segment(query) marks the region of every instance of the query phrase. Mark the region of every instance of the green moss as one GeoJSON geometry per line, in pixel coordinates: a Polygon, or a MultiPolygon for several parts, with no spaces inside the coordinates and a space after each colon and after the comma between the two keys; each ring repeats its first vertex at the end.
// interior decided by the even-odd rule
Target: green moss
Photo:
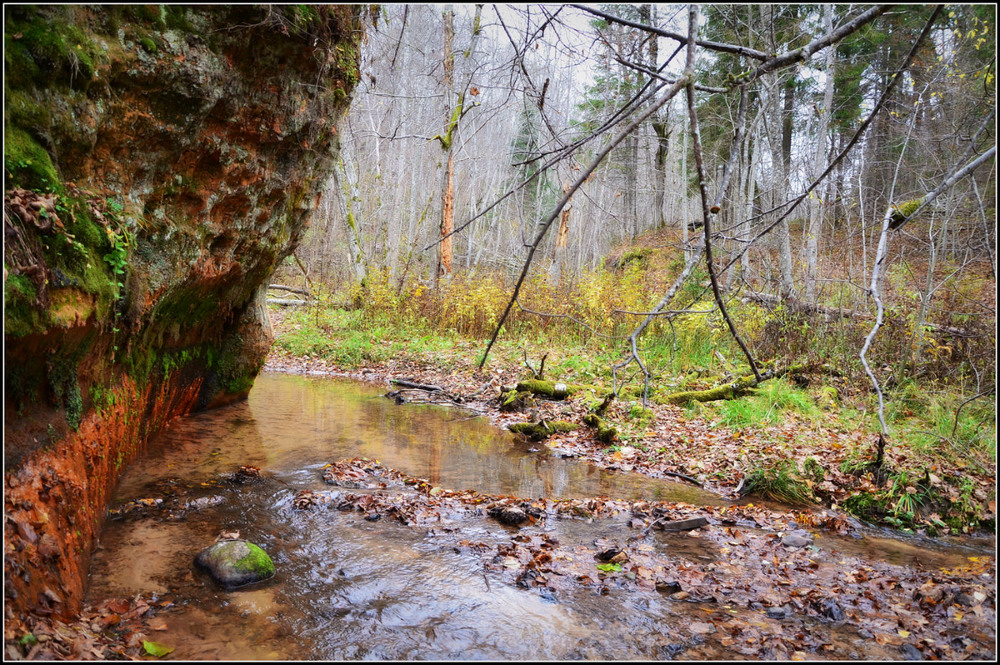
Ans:
{"type": "Polygon", "coordinates": [[[502,394],[500,401],[500,411],[516,411],[534,404],[531,398],[531,393],[527,391],[519,391],[515,389],[502,394]]]}
{"type": "Polygon", "coordinates": [[[61,192],[63,188],[59,176],[48,152],[25,130],[12,126],[6,126],[4,133],[4,153],[5,169],[9,176],[7,184],[45,192],[61,192]]]}
{"type": "Polygon", "coordinates": [[[252,543],[246,543],[249,549],[249,553],[235,562],[235,567],[238,571],[246,573],[251,573],[263,579],[272,576],[275,572],[275,567],[272,560],[263,549],[252,543]]]}
{"type": "Polygon", "coordinates": [[[636,248],[628,251],[624,253],[618,263],[618,268],[623,268],[632,263],[642,265],[647,257],[651,255],[653,250],[650,248],[636,248]]]}
{"type": "Polygon", "coordinates": [[[824,481],[826,470],[818,461],[815,457],[809,456],[803,463],[803,471],[813,482],[818,483],[824,481]]]}
{"type": "Polygon", "coordinates": [[[25,276],[13,273],[8,276],[4,286],[4,315],[5,335],[16,337],[23,337],[30,334],[44,331],[46,327],[44,316],[35,305],[37,291],[34,284],[25,276]]]}
{"type": "Polygon", "coordinates": [[[871,520],[885,513],[885,504],[874,495],[866,492],[860,492],[850,496],[841,503],[846,511],[862,519],[871,520]]]}
{"type": "Polygon", "coordinates": [[[556,391],[555,388],[557,382],[532,379],[519,382],[515,389],[520,392],[528,392],[532,394],[547,397],[551,399],[562,399],[577,392],[586,387],[578,384],[563,384],[566,388],[565,394],[556,391]]]}
{"type": "Polygon", "coordinates": [[[164,5],[165,13],[165,21],[167,28],[186,33],[190,33],[194,32],[194,27],[190,20],[187,7],[175,5],[164,5]]]}
{"type": "Polygon", "coordinates": [[[157,47],[155,42],[151,38],[147,37],[143,37],[138,41],[146,51],[154,55],[157,51],[157,47]]]}
{"type": "Polygon", "coordinates": [[[617,428],[608,425],[606,421],[596,414],[588,414],[583,418],[584,424],[597,430],[596,436],[599,441],[606,444],[609,444],[618,439],[619,435],[617,428]]]}
{"type": "Polygon", "coordinates": [[[186,289],[182,287],[170,293],[155,306],[151,320],[163,324],[171,324],[175,322],[183,322],[187,325],[204,321],[216,314],[218,310],[218,301],[192,289],[186,289]]]}
{"type": "Polygon", "coordinates": [[[742,377],[733,383],[705,390],[695,391],[685,391],[668,395],[665,399],[666,403],[682,406],[694,401],[701,402],[707,402],[726,399],[733,399],[741,395],[749,393],[756,382],[754,377],[742,377]]]}
{"type": "Polygon", "coordinates": [[[542,421],[538,423],[517,423],[507,426],[509,430],[517,434],[521,434],[537,441],[542,440],[558,432],[568,432],[578,429],[579,425],[565,421],[542,421]]]}
{"type": "Polygon", "coordinates": [[[41,7],[26,5],[15,13],[8,14],[5,21],[5,61],[8,65],[12,86],[17,87],[57,83],[85,89],[93,79],[96,69],[96,60],[102,50],[88,38],[82,30],[71,22],[74,9],[66,6],[47,6],[41,7]]]}
{"type": "Polygon", "coordinates": [[[47,378],[57,406],[62,406],[65,410],[66,421],[70,428],[74,430],[78,429],[82,419],[83,409],[83,401],[79,383],[78,368],[81,361],[89,350],[95,338],[96,334],[92,333],[73,349],[64,349],[54,354],[47,364],[47,378]]]}
{"type": "Polygon", "coordinates": [[[893,227],[903,224],[923,203],[923,197],[903,202],[899,204],[894,204],[890,225],[893,227]]]}
{"type": "Polygon", "coordinates": [[[22,90],[14,90],[5,84],[5,122],[11,125],[42,131],[48,127],[50,122],[50,114],[46,106],[35,99],[28,93],[22,90]]]}

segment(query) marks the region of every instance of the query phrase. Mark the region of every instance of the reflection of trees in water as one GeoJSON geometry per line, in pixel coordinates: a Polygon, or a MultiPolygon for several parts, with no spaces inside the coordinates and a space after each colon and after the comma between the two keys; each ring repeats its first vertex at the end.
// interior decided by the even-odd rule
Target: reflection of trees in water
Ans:
{"type": "Polygon", "coordinates": [[[349,380],[272,374],[259,377],[246,407],[229,421],[247,421],[247,431],[235,425],[231,437],[252,442],[233,441],[248,455],[251,447],[267,455],[266,465],[275,469],[301,469],[304,465],[330,462],[360,456],[373,458],[408,475],[425,478],[433,484],[456,490],[473,489],[486,493],[513,494],[525,497],[575,498],[600,495],[622,498],[655,498],[693,501],[685,487],[632,474],[606,471],[579,459],[564,459],[550,453],[544,444],[526,444],[491,426],[485,418],[470,418],[451,408],[415,404],[398,405],[383,396],[384,388],[349,380]]]}

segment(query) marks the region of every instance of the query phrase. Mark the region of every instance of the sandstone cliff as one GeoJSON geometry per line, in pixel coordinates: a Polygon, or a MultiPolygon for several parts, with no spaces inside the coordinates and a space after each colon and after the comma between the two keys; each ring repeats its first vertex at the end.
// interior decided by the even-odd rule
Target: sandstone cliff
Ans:
{"type": "Polygon", "coordinates": [[[5,8],[5,252],[5,609],[9,617],[29,611],[67,615],[78,609],[90,554],[109,495],[121,469],[170,417],[247,395],[272,338],[260,287],[299,240],[337,150],[336,127],[358,78],[360,6],[38,6],[5,8]]]}

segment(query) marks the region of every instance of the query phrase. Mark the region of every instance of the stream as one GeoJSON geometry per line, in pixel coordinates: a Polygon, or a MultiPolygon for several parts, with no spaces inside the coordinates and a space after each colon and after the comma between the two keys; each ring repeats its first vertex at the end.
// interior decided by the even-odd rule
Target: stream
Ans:
{"type": "MultiPolygon", "coordinates": [[[[359,512],[295,510],[291,502],[300,490],[330,491],[322,476],[326,463],[364,456],[444,488],[531,497],[570,498],[601,496],[724,506],[727,501],[691,485],[602,469],[551,454],[544,445],[523,442],[460,409],[397,403],[383,397],[385,388],[347,380],[267,373],[260,375],[247,401],[174,421],[123,474],[91,564],[87,603],[153,593],[174,603],[157,614],[163,620],[150,638],[175,648],[169,658],[190,660],[335,659],[411,660],[702,659],[747,657],[682,629],[712,612],[733,611],[672,600],[659,592],[599,594],[585,588],[555,596],[506,584],[486,573],[481,560],[455,548],[455,529],[411,528],[391,519],[369,521],[359,512]],[[224,591],[193,565],[193,557],[223,532],[237,532],[269,552],[279,572],[269,581],[234,591],[224,591]],[[239,484],[226,480],[242,465],[257,465],[265,474],[260,482],[239,484]],[[129,516],[128,507],[161,501],[157,516],[129,516]]],[[[960,566],[972,551],[961,545],[923,542],[874,533],[861,540],[822,534],[816,544],[861,557],[877,557],[897,565],[960,566]]],[[[524,531],[542,531],[566,546],[628,531],[627,516],[602,520],[550,520],[524,531]]],[[[898,660],[900,651],[880,646],[850,628],[803,618],[843,657],[898,660]]],[[[672,556],[702,564],[721,556],[711,543],[658,532],[653,546],[669,548],[672,556]]],[[[511,538],[511,529],[484,517],[461,522],[461,537],[491,543],[511,538]]]]}

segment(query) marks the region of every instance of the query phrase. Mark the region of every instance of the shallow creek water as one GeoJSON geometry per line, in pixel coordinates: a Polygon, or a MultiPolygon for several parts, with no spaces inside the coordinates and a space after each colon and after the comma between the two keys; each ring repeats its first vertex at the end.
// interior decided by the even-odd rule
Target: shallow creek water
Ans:
{"type": "MultiPolygon", "coordinates": [[[[459,409],[392,403],[378,386],[337,379],[261,374],[247,401],[174,422],[123,475],[113,504],[163,495],[164,488],[183,486],[187,504],[201,506],[174,519],[108,520],[92,562],[88,602],[152,592],[164,594],[177,604],[160,614],[166,628],[148,637],[174,647],[173,659],[298,659],[467,660],[741,658],[711,645],[681,641],[679,627],[706,615],[696,604],[674,602],[656,593],[624,593],[602,596],[586,589],[556,598],[506,585],[484,574],[481,560],[455,552],[455,538],[434,530],[407,527],[390,519],[368,523],[360,513],[294,510],[291,499],[302,489],[328,490],[321,477],[324,463],[363,455],[442,487],[530,497],[568,498],[603,495],[615,498],[678,501],[704,505],[726,503],[718,497],[685,484],[605,471],[576,460],[556,458],[543,446],[523,443],[459,409]],[[265,584],[224,592],[193,566],[194,555],[224,531],[239,531],[241,537],[260,544],[273,558],[279,572],[265,584]],[[261,483],[227,484],[218,480],[247,464],[259,466],[267,476],[261,483]]],[[[543,529],[564,543],[589,543],[599,536],[628,531],[623,519],[590,524],[576,520],[547,520],[543,529]]],[[[918,547],[887,538],[876,546],[904,560],[933,557],[935,566],[962,559],[964,552],[918,547]]],[[[510,530],[487,518],[461,523],[462,537],[487,541],[510,536],[510,530]]],[[[688,539],[658,535],[676,556],[705,561],[719,554],[688,539]]],[[[830,637],[866,658],[878,657],[856,634],[830,637]]],[[[826,546],[858,549],[864,546],[833,539],[826,546]]]]}

